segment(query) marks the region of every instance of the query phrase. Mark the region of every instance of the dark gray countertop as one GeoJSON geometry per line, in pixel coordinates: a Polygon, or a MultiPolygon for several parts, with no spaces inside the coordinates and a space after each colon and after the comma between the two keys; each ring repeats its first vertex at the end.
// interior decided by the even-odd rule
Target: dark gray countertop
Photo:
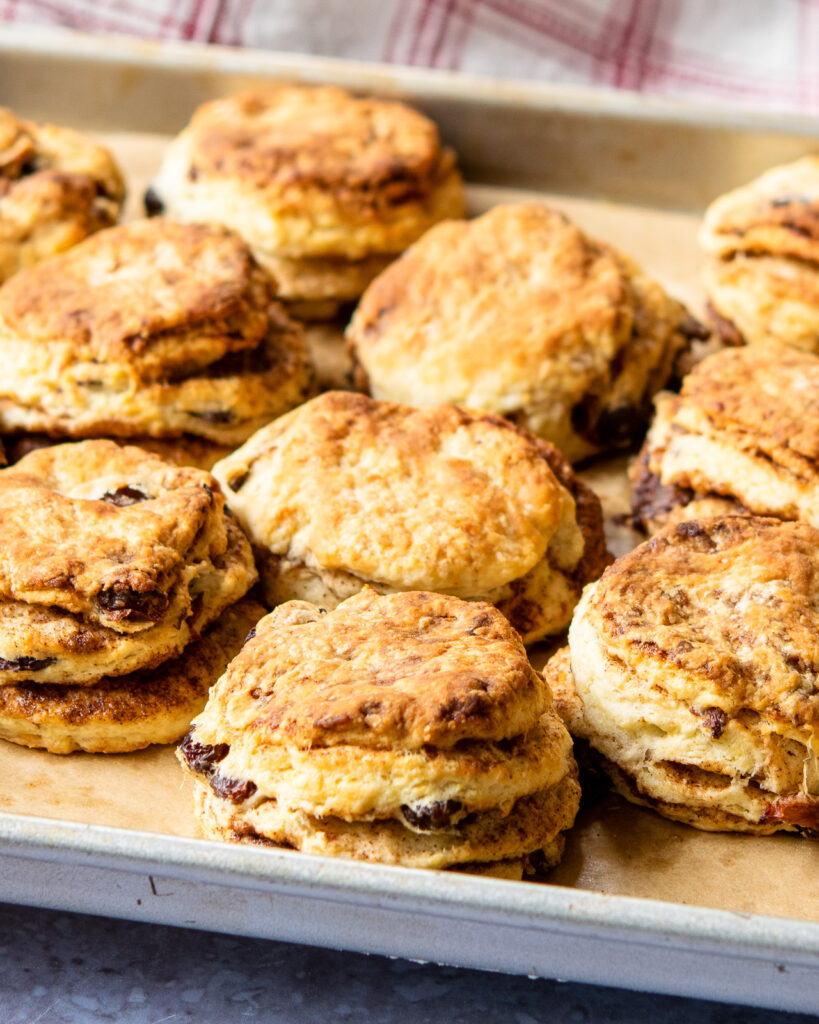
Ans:
{"type": "Polygon", "coordinates": [[[272,1024],[339,1021],[420,1024],[443,1021],[458,1024],[624,1024],[631,1022],[676,1024],[791,1024],[815,1018],[684,999],[434,966],[286,944],[0,904],[0,1023],[5,1024],[108,1024],[243,1024],[254,1020],[272,1024]]]}

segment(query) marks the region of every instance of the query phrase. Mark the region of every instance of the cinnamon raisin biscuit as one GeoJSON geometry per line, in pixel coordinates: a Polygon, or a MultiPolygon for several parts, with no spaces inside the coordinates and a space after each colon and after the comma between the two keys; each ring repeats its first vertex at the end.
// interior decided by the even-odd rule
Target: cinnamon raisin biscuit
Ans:
{"type": "Polygon", "coordinates": [[[632,472],[634,516],[651,532],[668,522],[701,515],[751,513],[788,519],[802,519],[819,527],[819,356],[782,345],[769,344],[724,350],[703,360],[684,381],[679,395],[659,394],[656,400],[656,415],[642,455],[632,472]]]}
{"type": "Polygon", "coordinates": [[[224,497],[215,478],[206,472],[172,465],[139,449],[100,440],[45,448],[30,453],[12,467],[0,471],[0,519],[4,528],[0,559],[0,684],[20,682],[90,684],[102,678],[152,667],[173,656],[251,587],[256,578],[251,551],[239,527],[225,515],[224,497]]]}
{"type": "Polygon", "coordinates": [[[711,314],[716,330],[730,343],[745,342],[752,344],[774,341],[819,353],[819,156],[807,156],[793,163],[771,169],[752,182],[716,199],[706,211],[699,239],[709,259],[704,270],[704,284],[710,300],[711,314]]]}
{"type": "Polygon", "coordinates": [[[452,151],[442,147],[436,126],[421,114],[399,102],[354,97],[341,88],[281,84],[206,103],[196,111],[188,126],[171,145],[145,200],[150,212],[162,211],[180,221],[221,224],[236,230],[250,244],[258,260],[276,276],[284,301],[313,305],[313,315],[327,314],[337,302],[354,300],[385,265],[433,224],[449,216],[463,216],[464,205],[461,181],[452,151]]]}
{"type": "Polygon", "coordinates": [[[0,431],[35,432],[74,437],[196,437],[224,446],[239,444],[262,425],[301,402],[312,390],[312,369],[301,329],[273,299],[274,285],[239,238],[226,230],[157,220],[122,225],[97,234],[65,254],[20,273],[0,288],[0,355],[6,368],[0,386],[0,431]]]}
{"type": "Polygon", "coordinates": [[[654,807],[659,813],[706,830],[727,830],[764,834],[788,830],[819,837],[819,698],[815,682],[819,671],[819,531],[809,524],[749,516],[733,516],[685,522],[665,530],[616,562],[584,594],[569,632],[570,664],[563,655],[546,670],[547,680],[559,694],[556,705],[575,736],[585,738],[600,756],[618,791],[631,801],[654,807]]]}
{"type": "Polygon", "coordinates": [[[204,635],[190,643],[181,654],[153,669],[101,680],[91,685],[26,683],[0,685],[0,738],[29,747],[43,748],[52,753],[65,754],[78,750],[96,753],[120,753],[140,749],[153,744],[174,743],[185,734],[192,718],[204,708],[209,690],[241,647],[248,632],[265,613],[262,606],[250,600],[242,600],[226,610],[204,635]]]}
{"type": "Polygon", "coordinates": [[[214,467],[234,512],[254,546],[269,604],[304,598],[329,609],[369,584],[381,592],[424,589],[495,603],[529,642],[565,629],[584,583],[600,574],[607,560],[599,501],[575,476],[555,448],[498,418],[449,406],[420,410],[347,392],[328,392],[279,419],[214,467]]]}
{"type": "Polygon", "coordinates": [[[116,223],[124,198],[124,184],[119,168],[108,150],[75,131],[51,125],[41,125],[16,117],[10,110],[0,107],[0,283],[22,268],[66,250],[91,234],[116,223]]]}
{"type": "Polygon", "coordinates": [[[435,227],[372,283],[364,295],[346,333],[357,368],[357,383],[374,397],[426,406],[448,401],[498,413],[555,444],[571,461],[637,441],[648,423],[651,397],[671,376],[675,360],[704,329],[628,258],[587,237],[561,213],[538,205],[499,206],[473,221],[452,221],[435,227]]]}
{"type": "Polygon", "coordinates": [[[428,867],[525,858],[543,849],[554,854],[558,837],[573,822],[579,794],[570,737],[550,707],[550,692],[529,662],[519,637],[494,607],[436,594],[412,592],[382,596],[368,588],[327,613],[305,602],[289,602],[265,617],[217,685],[180,749],[180,760],[203,784],[199,807],[206,833],[232,838],[258,838],[312,852],[428,867]]]}

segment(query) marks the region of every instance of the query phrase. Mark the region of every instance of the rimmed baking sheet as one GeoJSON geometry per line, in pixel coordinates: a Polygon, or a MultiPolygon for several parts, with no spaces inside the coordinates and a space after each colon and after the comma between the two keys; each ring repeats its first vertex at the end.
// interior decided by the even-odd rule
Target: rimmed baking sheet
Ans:
{"type": "MultiPolygon", "coordinates": [[[[438,872],[423,873],[212,844],[197,839],[186,784],[169,749],[155,748],[131,755],[59,757],[2,744],[0,748],[0,898],[490,968],[807,1010],[819,1008],[819,846],[788,836],[760,838],[698,833],[610,797],[583,813],[570,838],[565,859],[546,885],[492,881],[438,872]]],[[[97,130],[115,149],[130,178],[129,216],[139,215],[139,196],[157,163],[169,132],[181,126],[195,103],[267,74],[333,81],[415,98],[450,130],[473,180],[495,182],[469,187],[474,213],[503,200],[546,199],[568,212],[585,228],[632,254],[673,293],[699,310],[697,208],[712,195],[772,163],[811,149],[801,118],[774,123],[744,115],[739,125],[724,113],[546,87],[472,83],[442,75],[271,55],[50,36],[26,37],[0,30],[0,101],[33,115],[97,130]],[[708,150],[709,166],[679,162],[681,144],[694,161],[708,150]]],[[[587,469],[585,476],[604,499],[615,546],[624,550],[634,539],[611,519],[625,508],[625,459],[587,469]]],[[[330,380],[345,368],[339,342],[326,331],[318,346],[330,380]]]]}

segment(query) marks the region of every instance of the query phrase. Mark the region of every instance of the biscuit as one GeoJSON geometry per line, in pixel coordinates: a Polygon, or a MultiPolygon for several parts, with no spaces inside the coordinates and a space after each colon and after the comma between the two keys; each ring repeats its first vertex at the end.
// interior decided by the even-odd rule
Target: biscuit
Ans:
{"type": "Polygon", "coordinates": [[[808,156],[787,165],[773,168],[751,182],[715,200],[706,211],[700,233],[700,244],[709,257],[702,276],[710,301],[711,318],[716,330],[731,344],[746,342],[752,344],[773,341],[819,353],[819,156],[808,156]]]}
{"type": "Polygon", "coordinates": [[[563,215],[540,205],[499,206],[473,221],[452,221],[435,227],[368,287],[347,330],[348,343],[357,366],[357,383],[374,397],[423,406],[452,402],[497,413],[555,444],[571,462],[641,438],[649,414],[651,397],[671,376],[675,360],[704,330],[629,259],[586,236],[563,215]]]}
{"type": "Polygon", "coordinates": [[[91,234],[116,223],[124,198],[124,185],[121,173],[110,152],[87,137],[69,129],[48,125],[40,125],[16,117],[10,110],[0,107],[0,283],[21,269],[70,248],[91,234]]]}
{"type": "Polygon", "coordinates": [[[819,527],[819,357],[781,344],[726,349],[703,360],[684,381],[679,395],[658,394],[655,420],[649,432],[643,454],[632,471],[634,516],[650,533],[665,524],[698,516],[734,512],[803,520],[819,527]]]}
{"type": "Polygon", "coordinates": [[[560,654],[547,666],[546,679],[556,692],[555,705],[575,736],[588,740],[622,796],[704,830],[727,830],[766,834],[781,830],[819,836],[819,769],[817,735],[819,704],[816,688],[819,624],[819,531],[805,523],[737,515],[684,523],[666,530],[617,561],[584,594],[569,632],[570,655],[560,654]]]}
{"type": "Polygon", "coordinates": [[[57,436],[178,437],[189,435],[224,446],[240,444],[259,427],[301,402],[313,390],[312,370],[302,330],[273,299],[274,285],[239,238],[226,230],[155,220],[124,225],[99,233],[68,252],[18,274],[0,288],[0,355],[6,368],[0,387],[0,430],[6,433],[41,432],[57,436]]]}
{"type": "Polygon", "coordinates": [[[249,629],[266,613],[260,604],[244,599],[226,610],[203,636],[189,644],[181,655],[153,669],[101,680],[92,685],[50,684],[0,684],[0,738],[26,746],[41,748],[63,755],[78,750],[96,753],[120,753],[140,749],[150,745],[174,743],[185,734],[192,718],[204,708],[209,689],[240,649],[249,629]]]}
{"type": "Polygon", "coordinates": [[[187,128],[169,146],[161,168],[145,199],[149,212],[161,211],[181,221],[222,224],[235,230],[248,242],[260,263],[276,274],[282,300],[300,302],[355,299],[389,259],[402,251],[432,225],[449,216],[463,216],[464,206],[461,181],[452,151],[442,147],[436,126],[421,114],[396,101],[354,97],[341,88],[282,84],[206,103],[197,110],[187,128]]]}
{"type": "Polygon", "coordinates": [[[257,577],[250,548],[239,527],[225,515],[224,497],[215,478],[200,470],[176,467],[137,448],[100,440],[55,446],[34,451],[12,467],[0,471],[0,511],[4,533],[0,567],[0,684],[20,682],[90,684],[104,677],[153,667],[173,656],[251,587],[257,577]]]}
{"type": "Polygon", "coordinates": [[[529,642],[565,629],[584,583],[600,574],[607,558],[599,503],[554,448],[496,417],[448,406],[419,410],[346,392],[327,392],[276,421],[214,467],[231,507],[254,546],[268,604],[303,598],[330,609],[368,584],[381,592],[423,589],[496,603],[529,642]]]}
{"type": "Polygon", "coordinates": [[[288,602],[264,618],[217,685],[180,749],[180,760],[202,783],[198,807],[206,833],[224,838],[258,838],[311,852],[427,867],[443,867],[459,863],[516,860],[553,847],[559,833],[572,824],[579,796],[570,737],[550,707],[550,693],[529,663],[520,638],[493,606],[418,591],[384,596],[368,588],[327,613],[305,602],[288,602]]]}

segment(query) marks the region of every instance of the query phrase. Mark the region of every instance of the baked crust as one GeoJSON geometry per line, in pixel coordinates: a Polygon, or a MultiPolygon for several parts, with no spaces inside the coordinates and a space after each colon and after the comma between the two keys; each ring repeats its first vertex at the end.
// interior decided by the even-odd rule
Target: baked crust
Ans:
{"type": "Polygon", "coordinates": [[[0,426],[8,432],[35,431],[72,436],[197,436],[224,445],[241,443],[257,428],[301,401],[312,392],[312,370],[302,331],[273,299],[274,285],[238,237],[225,230],[153,220],[108,229],[46,264],[21,272],[0,289],[0,352],[7,370],[0,388],[0,426]]]}
{"type": "Polygon", "coordinates": [[[497,602],[529,641],[565,629],[582,586],[601,571],[607,561],[599,501],[577,479],[556,449],[496,417],[447,406],[422,411],[345,392],[333,392],[320,396],[256,434],[248,443],[213,468],[256,551],[270,604],[303,597],[329,608],[369,584],[382,591],[425,589],[497,602]]]}
{"type": "MultiPolygon", "coordinates": [[[[462,187],[452,151],[442,147],[435,124],[400,102],[354,97],[341,88],[282,85],[244,93],[202,105],[195,113],[189,125],[169,147],[161,169],[152,186],[152,202],[161,204],[169,215],[183,220],[226,224],[239,232],[258,253],[280,258],[340,257],[355,261],[375,255],[397,254],[439,219],[463,215],[462,187]]],[[[288,293],[287,298],[311,298],[316,296],[288,293]]]]}
{"type": "Polygon", "coordinates": [[[257,577],[249,546],[237,526],[226,517],[219,483],[207,472],[173,466],[137,448],[100,440],[39,449],[0,473],[0,510],[5,535],[0,566],[0,682],[88,682],[154,665],[179,652],[190,639],[245,593],[257,577]]]}
{"type": "Polygon", "coordinates": [[[449,749],[463,740],[501,741],[535,728],[550,700],[537,673],[531,667],[518,634],[493,606],[420,591],[383,596],[367,588],[327,613],[306,602],[288,602],[260,621],[256,633],[230,666],[203,716],[195,723],[197,742],[220,741],[251,728],[261,757],[265,746],[294,745],[300,749],[352,744],[377,749],[418,750],[426,744],[449,749]]]}
{"type": "Polygon", "coordinates": [[[346,333],[358,370],[357,383],[375,397],[425,406],[449,401],[498,413],[554,443],[572,461],[634,441],[647,421],[650,398],[671,376],[674,360],[703,329],[628,258],[588,238],[562,214],[539,205],[499,206],[473,221],[452,221],[436,226],[373,282],[366,291],[346,333]]]}
{"type": "MultiPolygon", "coordinates": [[[[656,400],[656,417],[647,439],[645,457],[633,474],[633,483],[644,466],[666,488],[675,488],[679,498],[723,498],[754,514],[804,520],[819,527],[819,357],[780,344],[728,349],[705,358],[684,381],[680,395],[660,394],[656,400]]],[[[638,505],[647,497],[636,480],[635,499],[638,505]]]]}
{"type": "Polygon", "coordinates": [[[97,753],[118,753],[136,750],[155,743],[173,743],[184,735],[192,718],[204,708],[209,689],[241,647],[248,631],[266,613],[262,606],[250,600],[242,600],[226,610],[206,633],[188,645],[181,655],[153,669],[101,680],[93,685],[49,684],[0,684],[0,738],[26,746],[43,748],[52,753],[65,754],[80,750],[97,753]]]}
{"type": "Polygon", "coordinates": [[[39,124],[18,118],[9,109],[0,107],[0,283],[21,269],[70,248],[91,234],[116,222],[124,197],[124,184],[121,173],[109,151],[87,137],[69,129],[39,124]]]}

